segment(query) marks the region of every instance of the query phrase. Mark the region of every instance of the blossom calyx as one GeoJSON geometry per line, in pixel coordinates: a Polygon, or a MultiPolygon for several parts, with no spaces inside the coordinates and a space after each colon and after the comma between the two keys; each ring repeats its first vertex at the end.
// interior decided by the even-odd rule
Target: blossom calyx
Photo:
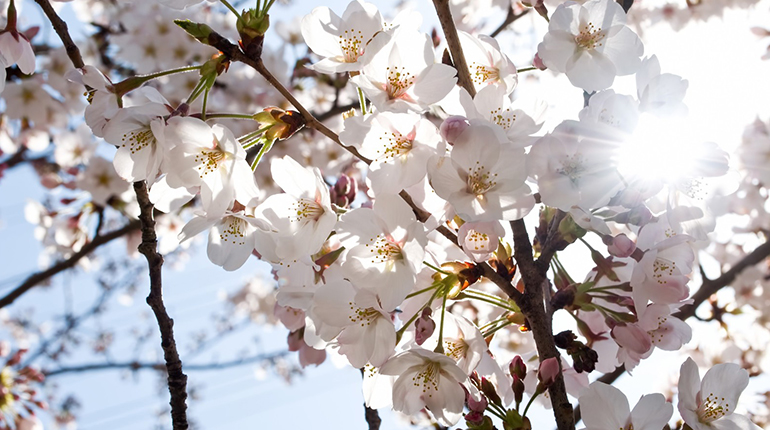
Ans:
{"type": "Polygon", "coordinates": [[[236,24],[236,28],[241,38],[239,42],[245,54],[253,59],[260,59],[264,40],[264,35],[269,27],[269,15],[260,10],[254,9],[244,10],[236,24]]]}
{"type": "Polygon", "coordinates": [[[174,23],[181,28],[191,36],[196,39],[200,42],[204,44],[209,44],[209,38],[214,32],[208,25],[201,23],[194,22],[189,20],[175,19],[174,23]]]}
{"type": "Polygon", "coordinates": [[[306,122],[300,113],[295,111],[285,111],[276,107],[267,107],[261,112],[254,115],[253,119],[262,125],[270,127],[265,131],[264,136],[270,140],[284,140],[290,137],[304,126],[306,122]]]}

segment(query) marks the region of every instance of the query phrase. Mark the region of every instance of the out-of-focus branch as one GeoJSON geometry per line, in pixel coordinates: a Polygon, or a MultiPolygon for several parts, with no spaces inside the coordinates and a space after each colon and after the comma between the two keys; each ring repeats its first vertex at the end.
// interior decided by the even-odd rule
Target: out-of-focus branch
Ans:
{"type": "MultiPolygon", "coordinates": [[[[48,371],[42,372],[47,378],[67,374],[88,372],[93,371],[116,370],[126,369],[135,371],[138,370],[149,370],[166,371],[166,364],[161,362],[156,363],[135,361],[129,361],[127,362],[115,362],[93,363],[67,367],[62,367],[48,371]]],[[[270,361],[287,355],[289,351],[282,351],[278,352],[265,354],[260,354],[244,358],[236,359],[228,361],[185,365],[186,371],[207,371],[218,370],[266,361],[270,361]]]]}
{"type": "Polygon", "coordinates": [[[167,371],[172,421],[174,430],[184,430],[189,427],[186,415],[186,403],[187,393],[186,389],[187,377],[183,372],[182,365],[175,342],[173,330],[173,321],[166,311],[162,296],[162,271],[163,257],[157,250],[157,240],[153,215],[153,206],[150,200],[147,186],[144,181],[134,182],[134,188],[141,211],[139,217],[142,227],[142,241],[138,249],[140,253],[144,255],[148,262],[150,279],[150,292],[146,300],[155,315],[161,334],[161,345],[164,352],[165,365],[167,371]]]}
{"type": "Polygon", "coordinates": [[[531,9],[526,9],[522,11],[522,12],[518,14],[514,11],[513,7],[509,7],[508,12],[506,19],[502,22],[498,28],[493,31],[490,35],[491,37],[495,37],[498,35],[511,24],[524,16],[529,13],[531,9]]]}
{"type": "Polygon", "coordinates": [[[695,315],[695,311],[699,306],[722,288],[731,284],[740,273],[747,268],[755,265],[764,260],[770,256],[770,239],[756,248],[744,257],[727,271],[716,279],[711,280],[704,277],[702,285],[695,293],[692,297],[693,303],[682,307],[678,312],[672,315],[678,318],[684,320],[695,315]]]}
{"type": "MultiPolygon", "coordinates": [[[[717,278],[712,280],[703,276],[703,282],[701,286],[692,297],[693,303],[682,307],[677,313],[672,315],[684,321],[694,316],[698,307],[721,289],[730,285],[741,272],[747,268],[757,264],[769,257],[770,257],[770,241],[767,241],[753,250],[734,265],[726,272],[717,278]]],[[[614,371],[603,375],[598,380],[607,384],[611,384],[615,381],[626,371],[622,365],[617,367],[614,371]]],[[[575,422],[580,420],[579,404],[575,409],[575,422]]]]}
{"type": "Polygon", "coordinates": [[[39,4],[45,14],[48,18],[64,46],[67,54],[73,64],[77,68],[83,68],[85,64],[84,63],[79,49],[72,39],[68,31],[68,26],[58,15],[48,0],[35,0],[35,2],[39,4]]]}
{"type": "Polygon", "coordinates": [[[95,237],[92,241],[85,245],[77,252],[66,259],[59,262],[44,271],[36,273],[27,278],[23,283],[5,296],[0,299],[0,309],[11,304],[22,295],[35,286],[61,272],[75,266],[79,260],[86,256],[102,245],[110,242],[115,239],[119,238],[139,229],[140,225],[139,221],[135,220],[130,222],[125,226],[117,230],[95,237]]]}
{"type": "Polygon", "coordinates": [[[475,96],[476,92],[471,78],[469,69],[463,52],[455,24],[453,20],[449,6],[449,0],[433,0],[434,6],[445,36],[452,60],[458,75],[458,82],[463,88],[467,90],[471,97],[475,96]]]}

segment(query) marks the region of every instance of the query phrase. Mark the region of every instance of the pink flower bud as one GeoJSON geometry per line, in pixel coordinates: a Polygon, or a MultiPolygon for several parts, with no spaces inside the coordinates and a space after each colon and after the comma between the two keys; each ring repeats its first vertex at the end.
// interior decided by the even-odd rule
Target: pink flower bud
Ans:
{"type": "Polygon", "coordinates": [[[550,386],[556,379],[561,372],[558,359],[559,358],[553,357],[542,361],[539,367],[537,376],[539,381],[546,387],[550,386]]]}
{"type": "Polygon", "coordinates": [[[462,388],[465,390],[466,398],[466,402],[469,410],[473,412],[477,412],[483,414],[488,405],[488,399],[484,396],[479,396],[479,400],[476,400],[468,391],[465,387],[462,388]]]}
{"type": "Polygon", "coordinates": [[[652,342],[648,333],[636,324],[625,324],[615,326],[611,331],[611,335],[618,345],[622,347],[630,350],[639,354],[644,354],[652,348],[652,342]]]}
{"type": "Polygon", "coordinates": [[[624,234],[621,233],[613,238],[611,243],[608,246],[608,252],[612,255],[616,257],[622,258],[629,257],[636,250],[636,245],[634,241],[633,241],[624,234]]]}
{"type": "Polygon", "coordinates": [[[431,318],[431,308],[424,308],[421,315],[415,322],[415,340],[418,345],[422,345],[433,333],[437,324],[431,318]]]}
{"type": "Polygon", "coordinates": [[[466,117],[459,116],[450,116],[440,125],[440,134],[448,143],[453,144],[463,131],[470,125],[466,117]]]}
{"type": "Polygon", "coordinates": [[[538,54],[535,54],[533,61],[533,66],[540,70],[546,70],[547,68],[544,64],[542,60],[539,56],[538,54]]]}
{"type": "Polygon", "coordinates": [[[517,377],[521,380],[525,378],[527,370],[526,366],[521,356],[518,355],[514,357],[509,366],[510,374],[517,377]]]}

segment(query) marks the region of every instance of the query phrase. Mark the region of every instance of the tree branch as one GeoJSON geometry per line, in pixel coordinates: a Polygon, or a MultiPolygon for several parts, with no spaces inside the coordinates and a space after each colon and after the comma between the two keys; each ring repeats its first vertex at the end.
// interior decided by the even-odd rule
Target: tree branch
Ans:
{"type": "Polygon", "coordinates": [[[134,182],[134,188],[141,211],[139,218],[142,225],[142,241],[138,249],[140,253],[144,255],[148,262],[150,275],[150,292],[146,300],[155,315],[161,334],[161,345],[164,352],[165,365],[168,375],[168,384],[170,395],[171,416],[174,430],[184,430],[188,428],[186,412],[186,402],[187,394],[186,389],[187,377],[183,372],[182,365],[175,342],[173,330],[173,321],[166,311],[162,296],[162,272],[163,256],[157,252],[157,240],[153,215],[153,206],[149,198],[147,186],[144,181],[134,182]]]}
{"type": "Polygon", "coordinates": [[[45,14],[48,18],[64,46],[67,54],[73,64],[77,68],[82,68],[85,66],[78,47],[73,41],[69,34],[67,25],[58,15],[48,0],[35,0],[35,2],[39,4],[45,14]]]}
{"type": "Polygon", "coordinates": [[[433,0],[434,6],[445,36],[447,43],[458,77],[458,82],[473,98],[476,93],[470,74],[469,69],[460,42],[456,27],[453,20],[449,6],[449,0],[433,0]]]}
{"type": "MultiPolygon", "coordinates": [[[[127,369],[135,371],[138,370],[151,370],[166,371],[166,364],[162,362],[153,363],[149,362],[130,361],[128,362],[112,362],[84,364],[70,367],[62,367],[52,370],[42,372],[47,378],[72,373],[79,373],[93,371],[114,370],[127,369]]],[[[184,366],[187,371],[207,371],[218,370],[250,364],[257,362],[274,360],[288,354],[287,350],[266,354],[259,354],[254,356],[222,362],[218,362],[198,364],[190,364],[184,366]]]]}
{"type": "Polygon", "coordinates": [[[495,37],[498,35],[511,24],[519,19],[529,13],[531,9],[527,9],[523,10],[520,14],[516,14],[513,7],[509,7],[507,16],[505,20],[501,23],[499,27],[493,31],[490,35],[491,37],[495,37]]]}
{"type": "Polygon", "coordinates": [[[60,261],[46,270],[41,272],[36,273],[27,278],[23,283],[8,294],[0,299],[0,309],[11,304],[22,295],[35,286],[42,282],[67,269],[74,267],[78,261],[89,254],[97,248],[118,238],[126,235],[131,232],[138,230],[140,226],[140,221],[134,220],[123,227],[119,229],[97,237],[68,258],[60,261]]]}
{"type": "MultiPolygon", "coordinates": [[[[532,248],[524,221],[520,219],[510,222],[514,238],[514,256],[525,285],[524,293],[516,301],[527,319],[534,338],[540,361],[554,357],[560,360],[560,354],[557,349],[553,337],[551,316],[547,314],[544,305],[544,285],[548,284],[547,273],[550,258],[543,254],[538,261],[534,261],[532,248]]],[[[570,430],[574,429],[573,409],[568,400],[563,375],[555,381],[548,389],[558,430],[570,430]]],[[[545,250],[550,244],[547,240],[543,246],[545,250]]],[[[558,229],[558,222],[554,225],[558,229]]]]}

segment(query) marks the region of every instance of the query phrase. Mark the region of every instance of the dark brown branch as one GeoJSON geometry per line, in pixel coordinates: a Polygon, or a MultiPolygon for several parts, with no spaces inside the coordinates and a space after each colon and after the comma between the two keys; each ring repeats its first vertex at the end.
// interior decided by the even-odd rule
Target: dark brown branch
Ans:
{"type": "Polygon", "coordinates": [[[491,37],[495,37],[498,35],[511,24],[524,16],[529,13],[531,9],[527,9],[523,10],[520,14],[516,14],[512,6],[508,9],[508,13],[505,20],[501,23],[499,27],[493,31],[490,35],[491,37]]]}
{"type": "Polygon", "coordinates": [[[36,273],[27,278],[23,283],[8,294],[0,299],[0,309],[11,304],[22,295],[35,286],[45,281],[59,273],[75,266],[79,260],[86,256],[100,246],[110,242],[115,239],[119,238],[139,229],[140,225],[139,221],[134,220],[118,230],[96,237],[92,241],[85,245],[77,252],[66,259],[60,261],[46,270],[41,272],[36,273]]]}
{"type": "Polygon", "coordinates": [[[188,428],[186,412],[186,402],[187,394],[186,389],[187,377],[183,372],[182,365],[175,342],[173,330],[173,321],[166,311],[162,295],[162,272],[163,256],[157,252],[157,240],[153,215],[153,206],[150,200],[147,186],[144,181],[134,182],[134,188],[141,211],[139,217],[142,227],[142,241],[138,249],[140,253],[144,255],[148,262],[150,279],[150,292],[146,300],[155,315],[161,334],[161,345],[164,352],[165,365],[168,375],[168,384],[170,395],[171,416],[174,430],[184,430],[188,428]]]}
{"type": "Polygon", "coordinates": [[[73,64],[77,68],[83,68],[85,65],[81,55],[79,49],[72,39],[68,31],[68,26],[58,15],[48,0],[34,0],[39,4],[43,11],[50,21],[55,31],[64,45],[67,54],[73,64]]]}
{"type": "MultiPolygon", "coordinates": [[[[560,360],[560,354],[555,345],[552,329],[552,318],[546,311],[544,305],[544,287],[548,285],[547,272],[551,258],[544,259],[545,253],[535,262],[532,247],[523,219],[510,222],[513,233],[514,241],[514,256],[523,281],[525,286],[524,293],[516,301],[522,311],[527,318],[536,346],[540,362],[549,358],[556,358],[560,360]]],[[[575,425],[572,406],[568,400],[563,377],[556,380],[548,389],[558,430],[573,430],[575,425]]],[[[544,250],[551,246],[548,240],[543,245],[544,250]]],[[[557,222],[550,226],[558,228],[557,222]]]]}
{"type": "MultiPolygon", "coordinates": [[[[369,407],[364,402],[365,418],[368,425],[368,430],[379,430],[382,422],[377,410],[369,407]]],[[[364,367],[360,369],[363,378],[366,378],[364,367]]]]}
{"type": "MultiPolygon", "coordinates": [[[[47,378],[66,374],[88,372],[93,371],[116,370],[128,369],[133,371],[140,370],[149,370],[166,371],[166,364],[160,362],[156,363],[133,361],[127,362],[116,362],[94,363],[68,367],[62,367],[48,371],[42,371],[47,378]]],[[[281,357],[287,355],[287,350],[269,354],[261,354],[244,358],[221,362],[185,365],[186,371],[207,371],[218,370],[250,364],[263,361],[270,361],[281,357]]]]}
{"type": "Polygon", "coordinates": [[[470,74],[468,66],[462,49],[457,30],[452,17],[449,5],[449,0],[433,0],[434,6],[445,36],[452,60],[458,75],[458,82],[473,98],[476,93],[470,74]]]}

